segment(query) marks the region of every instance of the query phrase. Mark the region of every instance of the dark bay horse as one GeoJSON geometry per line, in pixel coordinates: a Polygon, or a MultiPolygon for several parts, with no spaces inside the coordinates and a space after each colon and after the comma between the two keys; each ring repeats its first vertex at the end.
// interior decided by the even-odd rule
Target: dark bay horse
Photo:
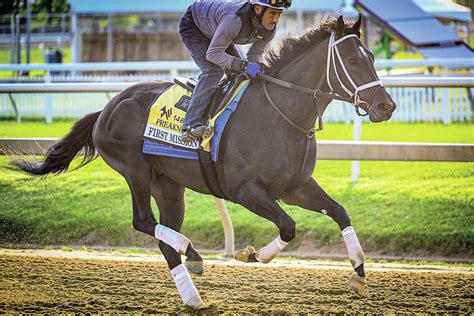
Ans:
{"type": "MultiPolygon", "coordinates": [[[[352,289],[361,296],[365,295],[366,279],[363,265],[365,257],[346,210],[326,193],[312,177],[316,162],[316,143],[314,135],[314,125],[332,99],[296,89],[285,88],[274,83],[257,79],[251,83],[227,126],[222,139],[219,158],[216,164],[217,173],[223,192],[228,199],[273,222],[279,228],[279,236],[258,251],[248,248],[236,254],[236,259],[248,262],[270,262],[295,236],[295,221],[275,202],[279,198],[288,204],[294,205],[329,216],[339,225],[354,271],[349,279],[352,289]]],[[[113,98],[102,111],[90,114],[79,120],[67,135],[50,148],[43,161],[19,159],[12,163],[21,169],[34,175],[59,174],[67,170],[72,160],[82,151],[85,155],[82,165],[99,155],[127,181],[132,195],[134,228],[158,239],[160,248],[167,262],[184,304],[198,309],[204,305],[187,271],[203,273],[202,259],[188,238],[179,233],[184,217],[184,189],[188,188],[204,194],[211,194],[200,172],[199,162],[142,154],[141,132],[149,106],[171,83],[165,82],[146,82],[131,86],[113,98]],[[151,210],[150,197],[154,197],[159,209],[159,222],[151,210]],[[182,264],[180,253],[186,256],[186,266],[182,264]]],[[[279,46],[266,52],[267,74],[311,91],[317,89],[352,99],[358,113],[362,108],[373,123],[388,120],[397,106],[380,82],[373,66],[374,58],[359,39],[360,17],[357,22],[346,24],[342,17],[330,19],[299,36],[285,38],[279,46]]]]}

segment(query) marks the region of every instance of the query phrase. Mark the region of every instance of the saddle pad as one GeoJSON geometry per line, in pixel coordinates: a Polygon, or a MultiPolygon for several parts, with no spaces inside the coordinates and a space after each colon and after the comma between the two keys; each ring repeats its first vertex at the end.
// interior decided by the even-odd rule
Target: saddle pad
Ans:
{"type": "MultiPolygon", "coordinates": [[[[143,146],[143,153],[169,157],[196,160],[198,159],[198,155],[197,150],[200,144],[197,140],[184,143],[181,139],[181,129],[184,118],[190,102],[191,93],[187,90],[178,85],[173,85],[160,95],[150,107],[148,117],[143,129],[142,136],[145,140],[143,146]]],[[[246,89],[250,81],[245,79],[234,92],[232,97],[225,107],[211,119],[211,124],[215,130],[214,135],[210,138],[203,140],[201,145],[205,151],[210,151],[213,161],[217,161],[219,143],[226,123],[231,115],[236,109],[241,97],[246,89]]]]}
{"type": "Polygon", "coordinates": [[[144,138],[153,141],[155,141],[183,149],[195,149],[199,148],[199,143],[197,140],[188,142],[183,142],[181,139],[181,129],[184,119],[191,97],[191,93],[180,86],[175,84],[170,87],[157,98],[150,108],[148,118],[142,134],[144,138]]]}

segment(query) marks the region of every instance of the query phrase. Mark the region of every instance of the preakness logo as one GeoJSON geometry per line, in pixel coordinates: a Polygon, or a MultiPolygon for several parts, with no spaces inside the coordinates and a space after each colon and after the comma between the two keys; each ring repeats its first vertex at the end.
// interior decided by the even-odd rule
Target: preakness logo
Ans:
{"type": "Polygon", "coordinates": [[[166,120],[169,120],[172,114],[173,113],[172,108],[167,109],[167,107],[165,106],[160,109],[161,116],[159,117],[163,118],[163,116],[166,116],[166,120]]]}

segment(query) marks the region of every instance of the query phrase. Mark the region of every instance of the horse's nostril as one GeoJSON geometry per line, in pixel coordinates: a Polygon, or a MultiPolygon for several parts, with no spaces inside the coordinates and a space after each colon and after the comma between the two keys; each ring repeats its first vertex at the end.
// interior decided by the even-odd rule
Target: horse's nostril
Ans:
{"type": "Polygon", "coordinates": [[[380,103],[379,106],[379,108],[385,111],[393,111],[395,107],[395,105],[391,103],[380,103]]]}

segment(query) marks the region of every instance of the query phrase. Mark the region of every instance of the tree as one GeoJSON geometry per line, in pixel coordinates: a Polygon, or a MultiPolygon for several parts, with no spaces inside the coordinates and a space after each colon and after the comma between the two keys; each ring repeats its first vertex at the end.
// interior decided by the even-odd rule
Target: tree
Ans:
{"type": "Polygon", "coordinates": [[[14,0],[3,0],[1,1],[0,2],[0,15],[4,15],[13,14],[19,11],[19,9],[20,1],[14,0]]]}
{"type": "MultiPolygon", "coordinates": [[[[30,7],[32,13],[36,14],[39,13],[66,13],[70,11],[69,5],[67,0],[34,0],[30,7]]],[[[0,0],[0,15],[17,14],[19,13],[24,14],[26,11],[27,4],[27,0],[0,0]]]]}
{"type": "Polygon", "coordinates": [[[70,7],[69,9],[68,1],[66,0],[35,0],[31,8],[32,13],[65,13],[69,12],[70,7]]]}

